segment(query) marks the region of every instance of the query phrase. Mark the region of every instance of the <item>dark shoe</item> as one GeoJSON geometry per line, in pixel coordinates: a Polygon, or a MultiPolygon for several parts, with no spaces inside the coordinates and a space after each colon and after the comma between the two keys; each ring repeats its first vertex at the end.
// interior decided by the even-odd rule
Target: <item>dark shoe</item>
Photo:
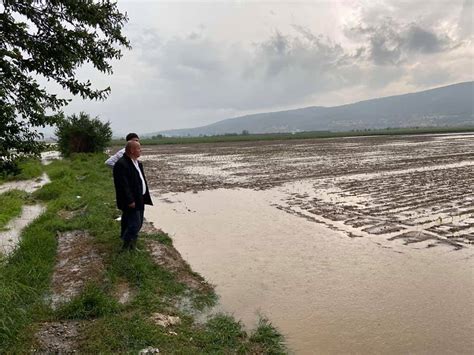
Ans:
{"type": "Polygon", "coordinates": [[[137,240],[135,239],[131,241],[130,246],[130,250],[136,251],[137,252],[141,252],[141,248],[140,250],[137,246],[137,240]]]}
{"type": "Polygon", "coordinates": [[[131,242],[129,241],[124,241],[122,246],[120,252],[124,252],[130,250],[131,248],[131,242]]]}

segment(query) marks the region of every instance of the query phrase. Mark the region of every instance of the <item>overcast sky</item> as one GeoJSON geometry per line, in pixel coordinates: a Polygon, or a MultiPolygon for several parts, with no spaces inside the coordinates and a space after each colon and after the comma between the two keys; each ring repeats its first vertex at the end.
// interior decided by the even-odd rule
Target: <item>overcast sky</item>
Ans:
{"type": "Polygon", "coordinates": [[[111,76],[102,75],[87,68],[81,70],[80,77],[90,79],[99,89],[111,85],[112,93],[106,101],[96,102],[76,99],[64,110],[67,114],[84,111],[111,123],[116,137],[132,131],[146,133],[169,129],[194,127],[245,114],[311,106],[333,106],[378,97],[417,91],[474,79],[473,21],[473,0],[417,0],[263,1],[142,1],[118,0],[119,8],[128,13],[129,19],[125,32],[133,48],[125,51],[122,60],[113,63],[115,73],[111,76]]]}

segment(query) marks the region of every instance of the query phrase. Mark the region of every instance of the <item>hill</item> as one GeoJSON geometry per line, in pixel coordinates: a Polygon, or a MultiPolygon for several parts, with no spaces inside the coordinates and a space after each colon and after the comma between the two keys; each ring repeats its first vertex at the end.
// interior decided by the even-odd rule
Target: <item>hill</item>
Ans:
{"type": "Polygon", "coordinates": [[[340,106],[328,107],[316,106],[284,111],[254,114],[227,119],[208,125],[194,128],[162,131],[150,134],[162,134],[168,136],[185,136],[214,135],[230,133],[240,133],[244,130],[254,133],[275,133],[309,131],[348,131],[356,129],[378,129],[390,127],[423,127],[462,126],[474,124],[473,110],[474,82],[470,81],[414,93],[373,99],[340,106]]]}

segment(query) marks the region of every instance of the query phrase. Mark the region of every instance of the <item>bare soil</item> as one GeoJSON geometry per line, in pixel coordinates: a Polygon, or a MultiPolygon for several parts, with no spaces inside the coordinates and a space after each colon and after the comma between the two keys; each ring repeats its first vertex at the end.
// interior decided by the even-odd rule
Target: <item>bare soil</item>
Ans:
{"type": "Polygon", "coordinates": [[[78,296],[88,282],[100,282],[104,276],[104,270],[103,257],[94,245],[92,237],[86,231],[69,231],[62,233],[58,233],[57,261],[53,273],[51,289],[51,304],[52,308],[56,308],[62,303],[69,302],[74,296],[78,296]]]}
{"type": "Polygon", "coordinates": [[[76,353],[78,350],[78,344],[83,340],[81,337],[81,333],[89,321],[60,321],[56,322],[47,322],[42,324],[35,335],[35,343],[32,349],[32,352],[49,354],[53,353],[58,354],[65,354],[76,353]]]}

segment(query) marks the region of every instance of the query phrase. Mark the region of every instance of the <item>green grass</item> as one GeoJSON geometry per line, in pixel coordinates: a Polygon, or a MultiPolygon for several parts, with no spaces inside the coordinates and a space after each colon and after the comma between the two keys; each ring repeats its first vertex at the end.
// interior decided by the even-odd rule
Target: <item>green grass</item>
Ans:
{"type": "Polygon", "coordinates": [[[24,203],[27,198],[27,193],[17,190],[10,190],[0,195],[0,231],[5,228],[6,224],[12,219],[20,215],[22,207],[24,203]]]}
{"type": "Polygon", "coordinates": [[[44,312],[44,307],[42,303],[42,296],[48,288],[50,276],[54,265],[56,248],[55,232],[64,228],[63,222],[50,212],[46,212],[23,231],[20,246],[8,260],[4,260],[0,267],[0,353],[16,348],[21,349],[21,340],[26,328],[44,312]]]}
{"type": "MultiPolygon", "coordinates": [[[[44,321],[78,319],[88,322],[80,338],[85,340],[79,344],[79,351],[85,353],[136,352],[148,346],[158,347],[162,352],[191,354],[228,353],[270,353],[279,354],[285,352],[280,336],[273,327],[260,328],[250,335],[230,316],[218,315],[204,325],[196,324],[192,314],[179,308],[178,301],[185,299],[197,310],[215,304],[216,296],[212,290],[201,291],[191,290],[177,280],[176,276],[164,267],[156,264],[146,251],[120,253],[119,224],[114,220],[119,214],[115,206],[113,184],[110,170],[102,163],[107,157],[102,154],[90,155],[79,155],[44,166],[52,181],[33,194],[33,198],[47,206],[47,211],[23,231],[20,245],[10,257],[0,262],[0,352],[29,352],[34,342],[34,332],[38,324],[44,321]],[[90,283],[75,298],[53,311],[46,302],[54,266],[56,261],[57,233],[77,229],[86,231],[92,236],[94,245],[104,257],[105,275],[101,283],[90,283]],[[151,314],[156,312],[179,316],[182,323],[165,328],[152,323],[151,314]],[[134,295],[130,303],[121,306],[114,297],[114,290],[125,281],[134,295]],[[67,220],[61,219],[61,211],[76,211],[73,217],[67,220]]],[[[172,239],[165,234],[157,233],[146,237],[172,247],[172,239]]],[[[145,236],[141,236],[139,246],[143,251],[145,236]]]]}
{"type": "Polygon", "coordinates": [[[56,313],[56,317],[59,319],[91,319],[114,313],[120,309],[119,305],[106,291],[103,287],[94,283],[91,283],[86,285],[82,293],[75,297],[69,302],[59,308],[56,313]]]}
{"type": "MultiPolygon", "coordinates": [[[[210,136],[190,137],[166,137],[154,139],[148,138],[141,139],[140,142],[145,145],[178,144],[206,143],[229,142],[256,141],[286,140],[303,139],[331,138],[344,137],[367,136],[390,135],[430,134],[441,133],[459,133],[474,132],[474,126],[466,127],[419,127],[397,128],[375,129],[336,132],[328,131],[321,131],[290,133],[259,134],[239,135],[235,134],[210,136]]],[[[123,141],[118,140],[114,140],[111,145],[123,145],[123,141]]]]}
{"type": "Polygon", "coordinates": [[[269,320],[265,318],[261,318],[257,328],[251,336],[249,341],[262,349],[264,353],[273,354],[280,354],[284,353],[284,339],[282,335],[273,327],[269,320]]]}
{"type": "Polygon", "coordinates": [[[19,174],[13,175],[6,175],[0,174],[0,183],[7,181],[27,180],[39,177],[43,171],[40,159],[29,158],[31,159],[24,159],[18,162],[18,166],[19,170],[19,174]]]}

